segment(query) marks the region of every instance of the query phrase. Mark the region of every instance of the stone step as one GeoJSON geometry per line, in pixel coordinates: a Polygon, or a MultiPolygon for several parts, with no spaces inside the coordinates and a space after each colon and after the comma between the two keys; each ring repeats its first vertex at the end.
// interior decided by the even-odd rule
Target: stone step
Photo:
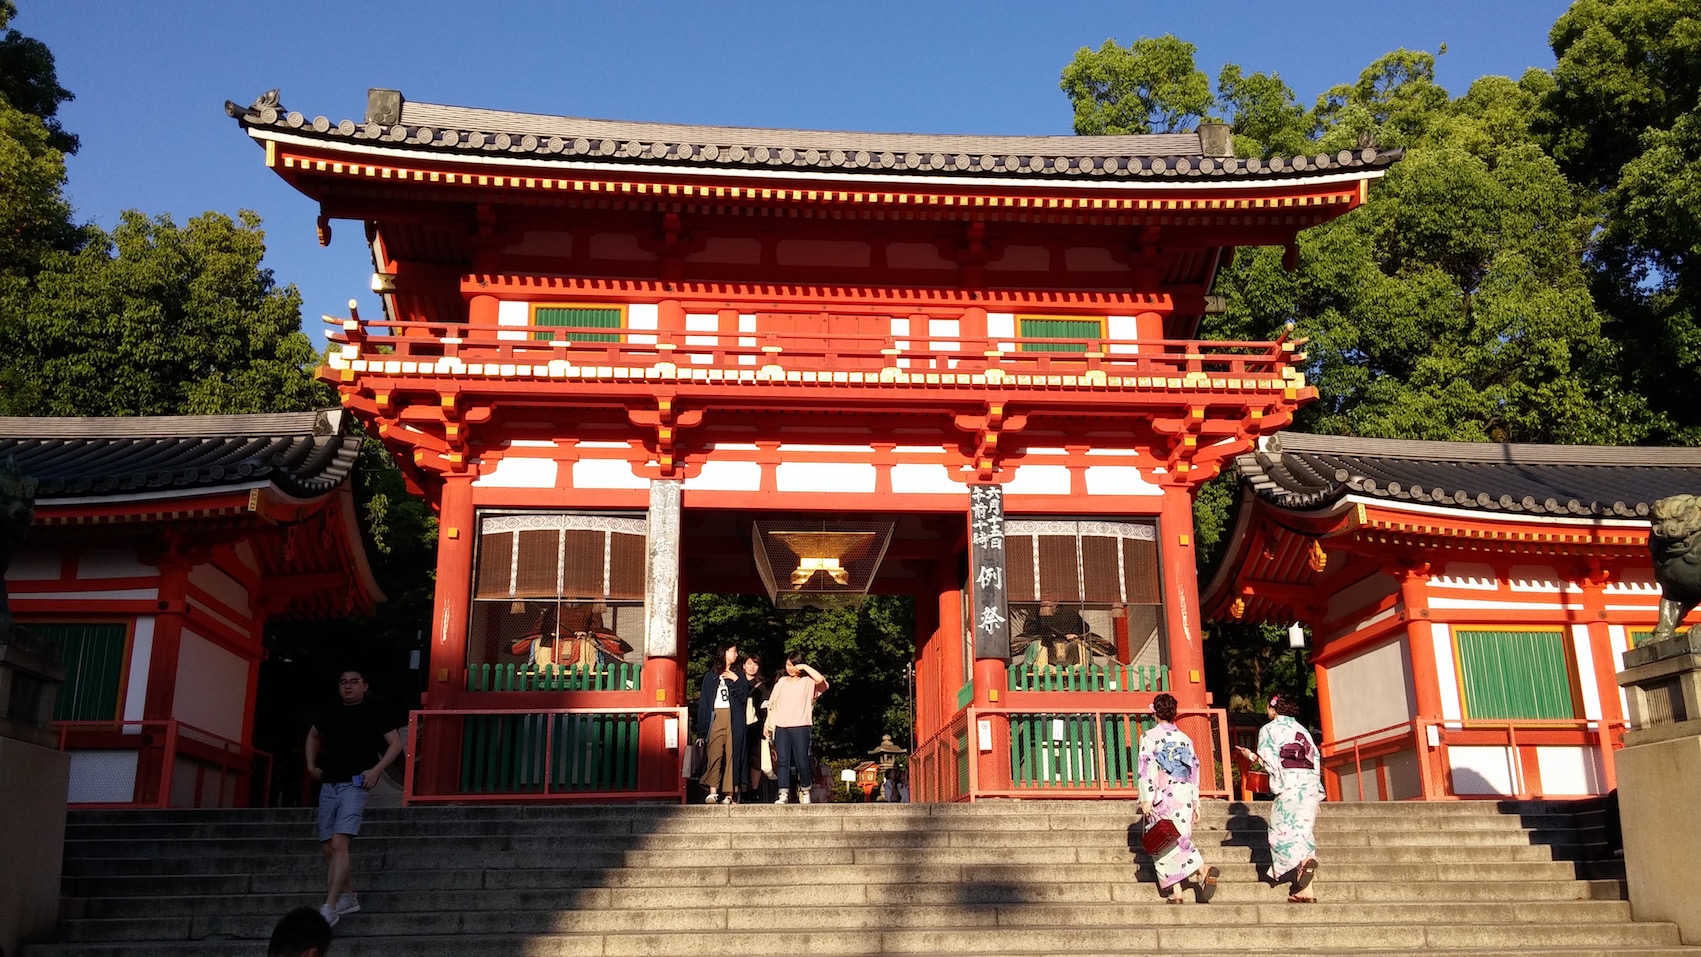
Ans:
{"type": "MultiPolygon", "coordinates": [[[[996,877],[1013,881],[1115,881],[1150,872],[1149,866],[1130,859],[1114,863],[1073,861],[1073,850],[1038,848],[1025,865],[1008,857],[978,858],[968,863],[899,859],[883,863],[831,862],[831,878],[818,877],[826,864],[801,863],[777,864],[772,853],[757,852],[760,862],[734,865],[723,861],[704,866],[620,867],[617,861],[596,862],[594,856],[567,852],[558,857],[535,857],[493,852],[483,866],[486,886],[548,886],[554,880],[561,886],[743,886],[789,884],[828,879],[838,882],[885,883],[908,880],[988,881],[996,877]]],[[[84,879],[129,876],[167,878],[217,875],[271,882],[283,877],[310,878],[323,872],[321,859],[299,854],[252,859],[232,858],[156,860],[142,859],[87,859],[65,875],[75,896],[88,896],[73,888],[84,879]]],[[[1481,862],[1331,863],[1322,858],[1336,880],[1574,880],[1575,868],[1567,862],[1490,860],[1481,862]]],[[[427,875],[478,869],[437,859],[426,853],[356,857],[356,881],[411,872],[427,875]]],[[[1227,879],[1255,879],[1252,866],[1221,860],[1227,879]]],[[[1216,862],[1215,849],[1205,849],[1208,862],[1216,862]]]]}
{"type": "MultiPolygon", "coordinates": [[[[658,957],[677,954],[698,957],[746,957],[753,954],[1101,954],[1296,952],[1356,951],[1365,953],[1485,951],[1525,955],[1534,951],[1588,948],[1619,954],[1637,948],[1664,948],[1683,955],[1673,925],[1581,922],[1509,925],[1340,922],[1336,923],[1232,924],[1213,919],[1197,924],[1110,926],[989,926],[985,919],[972,925],[923,929],[760,931],[611,932],[579,934],[507,934],[498,932],[404,937],[351,934],[357,915],[351,916],[333,948],[338,957],[409,955],[599,955],[603,957],[658,957]]],[[[26,949],[26,957],[160,957],[231,952],[231,939],[212,942],[70,943],[26,949]]],[[[809,914],[798,914],[795,922],[810,922],[809,914]]]]}
{"type": "MultiPolygon", "coordinates": [[[[979,905],[1133,903],[1150,902],[1157,892],[1151,883],[996,884],[820,884],[761,888],[761,903],[767,908],[860,905],[895,907],[970,903],[979,905]]],[[[619,907],[737,907],[749,905],[752,892],[746,887],[648,888],[632,891],[609,888],[551,888],[535,890],[433,889],[374,889],[381,885],[362,883],[361,899],[366,912],[525,910],[570,907],[603,911],[619,907]]],[[[155,895],[164,889],[129,877],[116,880],[139,882],[115,889],[149,896],[133,896],[123,893],[67,901],[66,916],[93,919],[127,919],[145,917],[199,917],[256,914],[275,916],[314,900],[315,887],[304,887],[293,893],[155,895]]],[[[1573,881],[1331,883],[1325,880],[1317,884],[1324,902],[1425,903],[1566,902],[1589,898],[1587,885],[1573,881]]],[[[1253,881],[1223,880],[1216,903],[1266,903],[1287,893],[1253,881]]]]}
{"type": "MultiPolygon", "coordinates": [[[[1168,906],[1154,895],[1144,903],[919,905],[902,908],[875,906],[817,906],[802,916],[813,931],[925,930],[949,926],[1145,928],[1191,926],[1344,925],[1352,922],[1428,926],[1486,924],[1517,925],[1626,922],[1630,906],[1617,902],[1424,904],[1324,903],[1308,906],[1218,902],[1209,907],[1168,906]]],[[[736,906],[718,908],[574,909],[464,908],[385,912],[366,906],[339,924],[339,937],[391,937],[415,934],[487,936],[501,934],[602,934],[618,928],[621,932],[766,931],[777,923],[772,907],[750,907],[748,899],[736,906]]],[[[138,941],[266,938],[276,918],[274,913],[74,920],[65,922],[63,939],[69,942],[116,940],[138,941]]]]}
{"type": "MultiPolygon", "coordinates": [[[[463,809],[425,808],[368,812],[364,828],[375,834],[497,834],[510,832],[519,824],[528,829],[636,834],[679,831],[737,832],[778,826],[819,830],[1004,829],[1018,820],[1027,829],[1073,830],[1123,826],[1139,818],[1138,809],[1128,802],[1099,802],[1110,809],[1076,803],[1058,808],[1055,802],[1025,812],[977,813],[981,805],[928,809],[917,806],[896,806],[872,812],[853,806],[798,806],[676,807],[644,815],[603,807],[473,808],[485,814],[443,814],[438,812],[463,809]]],[[[312,812],[296,811],[288,818],[246,818],[239,812],[138,812],[139,819],[86,821],[76,815],[66,833],[72,840],[111,837],[123,839],[248,836],[262,837],[312,826],[312,812]]],[[[1551,827],[1575,830],[1570,816],[1562,814],[1494,815],[1438,812],[1425,805],[1370,804],[1371,811],[1347,811],[1348,805],[1326,804],[1319,814],[1318,829],[1358,830],[1396,825],[1407,828],[1493,831],[1551,827]]],[[[1269,809],[1227,814],[1220,802],[1207,802],[1201,807],[1200,824],[1206,827],[1261,830],[1267,827],[1269,809]]]]}
{"type": "MultiPolygon", "coordinates": [[[[911,835],[884,841],[873,835],[810,836],[803,840],[787,834],[786,860],[799,864],[878,863],[1011,863],[1024,862],[1135,863],[1149,860],[1142,850],[1130,849],[1125,835],[1112,832],[1101,842],[1038,845],[1020,835],[911,835]]],[[[562,853],[549,844],[525,839],[360,839],[355,842],[357,868],[394,867],[424,857],[443,867],[493,866],[548,867],[564,863],[562,853]]],[[[775,849],[729,846],[722,840],[687,841],[655,840],[633,849],[628,841],[602,837],[573,843],[572,863],[579,867],[756,865],[776,863],[775,849]]],[[[66,855],[66,872],[78,876],[111,861],[152,862],[218,861],[217,868],[249,870],[257,859],[319,863],[322,859],[317,847],[299,840],[238,848],[187,841],[159,847],[107,844],[66,855]]],[[[1470,863],[1556,860],[1553,847],[1529,844],[1341,845],[1319,841],[1319,857],[1333,863],[1470,863]]],[[[1195,843],[1212,863],[1269,862],[1269,849],[1262,843],[1221,843],[1195,832],[1195,843]]]]}

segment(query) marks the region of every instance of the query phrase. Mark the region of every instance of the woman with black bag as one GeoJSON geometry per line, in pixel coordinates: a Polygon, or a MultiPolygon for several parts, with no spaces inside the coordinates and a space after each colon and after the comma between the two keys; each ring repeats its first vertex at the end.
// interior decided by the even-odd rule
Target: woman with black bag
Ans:
{"type": "Polygon", "coordinates": [[[1191,830],[1197,818],[1199,795],[1199,762],[1191,740],[1175,724],[1179,705],[1173,695],[1165,693],[1155,696],[1152,709],[1159,722],[1140,737],[1137,768],[1140,805],[1144,818],[1143,844],[1152,861],[1167,903],[1182,904],[1184,883],[1191,878],[1197,884],[1196,900],[1207,904],[1216,892],[1219,870],[1205,865],[1202,855],[1191,840],[1191,830]]]}
{"type": "Polygon", "coordinates": [[[698,734],[705,742],[705,767],[700,782],[709,789],[705,803],[734,803],[738,792],[743,786],[747,756],[745,741],[745,722],[749,684],[736,666],[738,650],[734,642],[721,646],[701,684],[696,720],[698,734]]]}

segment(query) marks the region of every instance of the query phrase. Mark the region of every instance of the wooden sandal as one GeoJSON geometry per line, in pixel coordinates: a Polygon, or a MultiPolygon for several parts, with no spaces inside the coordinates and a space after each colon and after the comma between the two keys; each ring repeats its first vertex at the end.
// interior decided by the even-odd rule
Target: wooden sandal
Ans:
{"type": "Polygon", "coordinates": [[[1220,875],[1220,870],[1215,867],[1208,866],[1202,869],[1197,894],[1197,901],[1202,904],[1208,904],[1213,898],[1218,888],[1218,882],[1220,875]]]}
{"type": "Polygon", "coordinates": [[[1318,903],[1318,899],[1313,896],[1300,896],[1297,894],[1290,894],[1287,900],[1290,903],[1303,904],[1314,904],[1318,903]]]}
{"type": "Polygon", "coordinates": [[[1313,857],[1301,864],[1297,870],[1292,885],[1292,894],[1298,895],[1305,891],[1311,884],[1319,868],[1317,861],[1313,857]]]}

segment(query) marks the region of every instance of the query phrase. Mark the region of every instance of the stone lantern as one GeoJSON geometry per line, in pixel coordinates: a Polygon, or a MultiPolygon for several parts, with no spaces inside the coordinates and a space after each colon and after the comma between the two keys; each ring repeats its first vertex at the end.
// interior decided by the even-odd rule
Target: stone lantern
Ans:
{"type": "Polygon", "coordinates": [[[907,754],[906,750],[894,744],[890,735],[884,735],[881,744],[867,753],[875,758],[882,771],[889,771],[896,766],[898,758],[907,754]]]}

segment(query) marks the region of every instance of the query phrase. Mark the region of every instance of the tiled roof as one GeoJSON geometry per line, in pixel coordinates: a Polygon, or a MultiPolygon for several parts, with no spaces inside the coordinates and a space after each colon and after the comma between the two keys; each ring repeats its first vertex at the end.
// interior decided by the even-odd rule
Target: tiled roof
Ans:
{"type": "Polygon", "coordinates": [[[1269,438],[1259,451],[1239,456],[1234,468],[1259,497],[1279,507],[1301,511],[1323,511],[1349,495],[1478,511],[1561,517],[1641,518],[1647,516],[1652,502],[1674,494],[1701,492],[1701,448],[1669,448],[1472,443],[1368,439],[1283,432],[1269,438]]]}
{"type": "Polygon", "coordinates": [[[1401,151],[1370,148],[1271,160],[1206,155],[1199,133],[1092,137],[1070,136],[1000,136],[814,131],[640,123],[510,112],[407,101],[392,91],[369,91],[375,105],[387,93],[398,107],[391,116],[377,104],[362,121],[311,116],[284,108],[273,90],[245,108],[227,100],[225,110],[245,127],[334,142],[476,157],[521,155],[540,162],[663,165],[691,168],[804,169],[868,175],[966,175],[1032,179],[1277,179],[1382,169],[1398,159],[1401,151]]]}
{"type": "Polygon", "coordinates": [[[246,415],[82,418],[0,417],[0,461],[13,457],[21,473],[39,480],[38,499],[46,500],[220,488],[269,482],[287,495],[304,499],[329,493],[345,481],[360,449],[360,436],[348,433],[348,414],[337,409],[312,412],[246,415]]]}

